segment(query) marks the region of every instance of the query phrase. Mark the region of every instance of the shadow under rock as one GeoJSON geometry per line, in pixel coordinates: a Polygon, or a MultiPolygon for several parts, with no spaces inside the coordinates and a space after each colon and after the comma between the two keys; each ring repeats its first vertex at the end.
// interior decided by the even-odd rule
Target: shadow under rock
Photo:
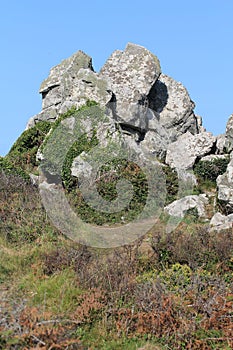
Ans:
{"type": "Polygon", "coordinates": [[[168,91],[167,87],[164,83],[159,80],[157,80],[152,87],[149,93],[148,98],[149,104],[149,108],[158,113],[161,113],[166,105],[168,100],[168,91]]]}

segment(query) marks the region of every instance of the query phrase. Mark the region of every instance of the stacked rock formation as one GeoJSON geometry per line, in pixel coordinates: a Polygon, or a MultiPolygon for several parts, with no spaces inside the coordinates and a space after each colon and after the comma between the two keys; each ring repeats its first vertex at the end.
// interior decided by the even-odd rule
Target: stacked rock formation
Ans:
{"type": "MultiPolygon", "coordinates": [[[[27,128],[34,126],[37,122],[43,120],[54,121],[62,114],[74,106],[78,108],[90,100],[96,101],[105,110],[108,117],[108,123],[104,125],[99,124],[98,131],[98,136],[103,144],[107,133],[111,128],[111,133],[117,140],[116,131],[120,130],[126,143],[137,151],[140,156],[149,159],[162,159],[172,168],[176,169],[181,180],[187,177],[195,162],[207,156],[218,157],[223,157],[231,152],[231,159],[225,174],[219,176],[217,180],[218,197],[225,207],[227,215],[233,214],[233,114],[230,118],[224,135],[214,136],[203,128],[201,118],[195,115],[194,110],[195,105],[184,86],[170,77],[162,73],[158,58],[144,47],[129,43],[123,52],[118,50],[113,53],[98,73],[94,72],[91,58],[83,52],[79,51],[52,69],[47,79],[41,84],[40,91],[42,95],[42,111],[28,121],[27,128]]],[[[193,208],[196,198],[187,198],[183,203],[189,203],[186,209],[182,205],[182,210],[175,210],[175,202],[172,207],[173,215],[182,215],[187,209],[193,208]]],[[[73,175],[78,173],[74,162],[72,168],[73,175]]],[[[192,183],[195,184],[196,179],[192,173],[192,183]]],[[[227,216],[225,221],[230,222],[227,216]]]]}
{"type": "Polygon", "coordinates": [[[40,91],[42,95],[42,111],[29,120],[28,127],[33,126],[37,121],[44,120],[52,121],[73,106],[79,107],[89,100],[97,101],[102,107],[108,107],[111,111],[112,118],[131,134],[137,133],[144,149],[156,155],[164,154],[168,144],[176,140],[178,136],[188,131],[193,135],[199,132],[198,120],[193,111],[195,105],[191,100],[187,91],[182,84],[161,73],[160,63],[157,57],[143,47],[129,43],[124,51],[115,51],[103,66],[99,73],[95,73],[92,66],[92,59],[80,50],[78,52],[51,70],[48,78],[41,84],[40,91]]]}

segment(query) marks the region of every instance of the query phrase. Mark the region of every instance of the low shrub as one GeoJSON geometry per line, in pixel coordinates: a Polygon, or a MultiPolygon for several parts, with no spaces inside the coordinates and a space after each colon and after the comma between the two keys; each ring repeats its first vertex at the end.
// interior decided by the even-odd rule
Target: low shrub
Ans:
{"type": "Polygon", "coordinates": [[[166,188],[167,192],[166,205],[170,204],[172,202],[177,199],[177,196],[179,187],[178,176],[176,171],[168,166],[167,166],[163,168],[163,171],[165,175],[166,181],[166,188]]]}
{"type": "Polygon", "coordinates": [[[215,266],[218,263],[225,264],[231,257],[233,253],[233,234],[231,230],[225,231],[217,235],[214,233],[209,231],[208,225],[204,226],[201,224],[192,224],[192,228],[188,222],[187,224],[183,223],[182,227],[170,233],[162,233],[154,235],[152,239],[152,245],[156,254],[158,266],[169,266],[176,263],[187,264],[192,269],[196,269],[201,266],[210,268],[215,266]]]}
{"type": "Polygon", "coordinates": [[[17,177],[18,177],[18,180],[16,181],[25,181],[29,182],[30,181],[30,177],[29,176],[21,167],[17,166],[14,165],[8,158],[0,157],[0,170],[1,176],[8,176],[8,180],[10,181],[10,176],[17,177]]]}
{"type": "Polygon", "coordinates": [[[194,172],[197,177],[198,177],[199,181],[209,181],[213,183],[215,183],[218,176],[222,174],[226,171],[227,166],[229,162],[229,156],[225,157],[227,158],[214,159],[210,161],[201,160],[196,163],[194,167],[194,172]]]}
{"type": "Polygon", "coordinates": [[[5,158],[13,164],[13,166],[22,168],[25,172],[33,172],[37,166],[36,155],[39,148],[42,144],[51,127],[51,123],[46,121],[40,121],[33,127],[23,132],[14,144],[5,158]]]}
{"type": "Polygon", "coordinates": [[[0,236],[10,242],[21,244],[34,241],[44,234],[56,234],[56,230],[50,225],[44,209],[41,202],[39,192],[31,183],[24,180],[21,176],[15,175],[8,175],[0,172],[0,213],[1,217],[0,224],[0,236]]]}

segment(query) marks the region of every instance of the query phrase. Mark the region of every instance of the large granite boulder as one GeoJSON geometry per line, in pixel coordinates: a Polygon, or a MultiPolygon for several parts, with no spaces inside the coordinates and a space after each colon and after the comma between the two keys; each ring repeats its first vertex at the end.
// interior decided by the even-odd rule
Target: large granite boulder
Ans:
{"type": "MultiPolygon", "coordinates": [[[[159,120],[160,125],[164,127],[167,131],[169,135],[170,140],[174,141],[181,135],[188,131],[192,134],[196,134],[199,130],[197,117],[194,114],[193,110],[195,106],[194,102],[191,100],[187,90],[181,83],[176,81],[172,78],[162,73],[159,78],[152,88],[148,97],[149,101],[149,106],[152,110],[156,112],[157,119],[159,120]]],[[[199,118],[199,124],[201,121],[199,118]]]]}
{"type": "Polygon", "coordinates": [[[115,114],[118,120],[128,125],[137,127],[143,130],[147,130],[147,118],[148,96],[149,92],[161,73],[160,64],[158,58],[146,49],[143,47],[129,43],[124,51],[120,51],[118,50],[113,53],[101,69],[99,75],[108,81],[109,89],[111,89],[115,96],[115,114]]]}
{"type": "Polygon", "coordinates": [[[219,175],[217,179],[218,197],[218,198],[227,214],[229,214],[233,213],[233,152],[232,152],[230,157],[230,161],[227,167],[226,171],[223,175],[219,175]]]}
{"type": "Polygon", "coordinates": [[[60,64],[53,67],[50,71],[49,77],[43,81],[40,87],[40,93],[45,94],[51,90],[53,88],[60,86],[64,84],[67,77],[70,79],[74,79],[75,78],[77,73],[80,69],[81,68],[88,68],[92,70],[93,70],[92,65],[92,59],[82,51],[79,51],[67,59],[63,60],[60,64]]]}

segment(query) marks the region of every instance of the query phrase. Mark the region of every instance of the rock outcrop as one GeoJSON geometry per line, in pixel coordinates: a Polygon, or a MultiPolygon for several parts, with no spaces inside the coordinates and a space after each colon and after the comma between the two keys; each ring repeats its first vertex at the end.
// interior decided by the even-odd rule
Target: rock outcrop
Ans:
{"type": "MultiPolygon", "coordinates": [[[[83,52],[79,51],[50,70],[49,77],[42,82],[40,89],[42,96],[42,111],[28,121],[27,129],[33,126],[39,121],[54,121],[62,114],[74,107],[78,108],[84,105],[89,101],[96,101],[105,117],[100,120],[96,117],[78,120],[78,129],[90,136],[94,129],[100,146],[108,148],[109,142],[113,142],[124,145],[124,150],[137,156],[141,163],[156,165],[160,159],[159,167],[169,166],[177,171],[179,184],[178,199],[166,207],[165,212],[174,217],[183,217],[188,210],[196,209],[198,216],[205,217],[205,206],[208,200],[204,194],[198,195],[186,195],[192,193],[193,185],[198,185],[196,178],[191,170],[199,160],[210,162],[228,158],[231,151],[231,159],[225,173],[217,178],[218,199],[228,217],[217,212],[210,222],[212,226],[218,229],[229,227],[232,221],[233,201],[233,114],[228,121],[225,134],[215,137],[202,126],[202,118],[195,115],[194,110],[195,105],[184,86],[162,72],[158,58],[144,47],[129,43],[123,51],[115,50],[98,73],[94,72],[91,58],[83,52]]],[[[88,165],[85,161],[85,151],[74,159],[70,170],[72,176],[77,177],[89,172],[88,165]]],[[[71,134],[76,120],[72,116],[60,122],[71,134]]],[[[39,150],[37,159],[43,159],[43,152],[39,150]]]]}
{"type": "Polygon", "coordinates": [[[99,72],[95,73],[92,66],[92,59],[81,50],[58,65],[51,69],[49,76],[41,85],[40,90],[42,97],[42,111],[30,119],[27,127],[31,127],[41,120],[53,121],[73,106],[79,107],[83,105],[89,100],[95,100],[101,107],[107,108],[108,113],[119,126],[141,146],[143,152],[147,152],[155,156],[164,157],[168,145],[185,132],[198,133],[201,126],[193,111],[195,105],[190,98],[188,93],[184,86],[170,77],[161,73],[160,63],[157,57],[142,46],[129,43],[123,51],[115,50],[99,72]]]}

